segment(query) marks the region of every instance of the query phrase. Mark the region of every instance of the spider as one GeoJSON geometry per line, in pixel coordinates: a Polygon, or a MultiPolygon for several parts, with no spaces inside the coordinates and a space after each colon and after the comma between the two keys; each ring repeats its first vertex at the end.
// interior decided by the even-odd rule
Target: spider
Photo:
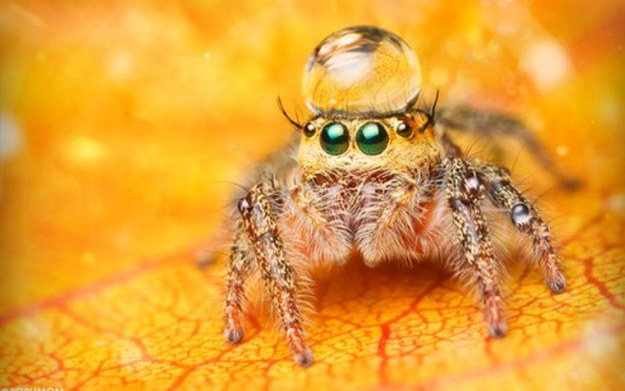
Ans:
{"type": "Polygon", "coordinates": [[[488,219],[481,205],[487,202],[507,214],[516,229],[530,237],[550,290],[559,293],[565,291],[566,281],[551,243],[550,230],[534,206],[513,184],[508,170],[493,164],[466,158],[447,132],[452,127],[485,132],[511,133],[520,136],[546,165],[552,164],[518,121],[500,114],[460,109],[436,112],[438,94],[429,108],[419,104],[419,64],[414,53],[405,41],[387,30],[370,26],[356,26],[335,32],[320,43],[311,55],[304,74],[304,90],[312,117],[303,124],[289,117],[279,100],[281,111],[297,130],[291,144],[260,165],[244,195],[238,200],[233,222],[233,239],[228,264],[225,309],[225,337],[229,343],[238,343],[243,337],[242,311],[245,301],[244,282],[256,268],[259,272],[295,361],[304,368],[312,364],[313,356],[305,337],[299,297],[303,278],[297,270],[316,264],[343,264],[356,252],[370,268],[391,260],[438,259],[459,275],[469,276],[476,285],[482,300],[488,333],[493,338],[503,337],[507,330],[500,289],[501,265],[494,255],[488,219]]]}

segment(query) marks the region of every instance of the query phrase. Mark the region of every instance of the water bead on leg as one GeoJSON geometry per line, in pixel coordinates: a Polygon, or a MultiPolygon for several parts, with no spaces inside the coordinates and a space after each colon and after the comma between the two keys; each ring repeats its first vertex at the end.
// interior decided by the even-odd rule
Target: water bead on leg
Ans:
{"type": "Polygon", "coordinates": [[[525,203],[521,202],[514,205],[511,210],[510,215],[513,222],[516,226],[521,226],[527,223],[531,220],[531,212],[528,206],[525,203]]]}
{"type": "Polygon", "coordinates": [[[376,114],[385,115],[400,112],[406,109],[407,104],[419,93],[420,83],[420,66],[416,55],[406,42],[396,35],[386,30],[370,26],[357,26],[341,30],[327,37],[318,45],[310,56],[305,69],[303,80],[303,87],[308,106],[315,114],[357,116],[376,114]]]}

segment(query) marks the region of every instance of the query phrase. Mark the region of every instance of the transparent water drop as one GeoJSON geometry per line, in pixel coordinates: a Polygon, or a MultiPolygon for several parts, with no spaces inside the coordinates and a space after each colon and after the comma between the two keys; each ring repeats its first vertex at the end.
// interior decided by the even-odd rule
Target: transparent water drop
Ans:
{"type": "Polygon", "coordinates": [[[339,114],[349,116],[358,116],[374,114],[383,115],[404,111],[410,100],[418,94],[420,87],[420,66],[416,55],[406,42],[398,36],[386,30],[370,26],[358,26],[340,30],[325,38],[315,49],[308,59],[303,78],[303,89],[308,106],[316,114],[339,114]]]}
{"type": "Polygon", "coordinates": [[[514,223],[518,225],[522,225],[528,222],[531,218],[531,212],[529,208],[526,204],[522,203],[518,203],[512,207],[511,213],[511,217],[514,223]]]}

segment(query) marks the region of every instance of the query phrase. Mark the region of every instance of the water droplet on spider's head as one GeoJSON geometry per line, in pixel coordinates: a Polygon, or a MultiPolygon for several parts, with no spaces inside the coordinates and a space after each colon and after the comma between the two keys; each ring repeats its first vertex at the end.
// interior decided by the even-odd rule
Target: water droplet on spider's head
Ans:
{"type": "Polygon", "coordinates": [[[303,89],[308,106],[316,114],[339,114],[349,116],[357,116],[365,114],[390,114],[404,111],[409,101],[419,93],[420,83],[420,66],[416,55],[406,42],[398,36],[386,30],[370,26],[358,26],[344,29],[334,33],[323,40],[315,49],[308,59],[303,78],[303,89]]]}

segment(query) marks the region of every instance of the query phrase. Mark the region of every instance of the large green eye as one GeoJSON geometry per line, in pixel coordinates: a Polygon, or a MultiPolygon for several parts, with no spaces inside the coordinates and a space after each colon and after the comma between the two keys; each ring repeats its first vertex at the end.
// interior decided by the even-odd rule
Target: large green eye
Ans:
{"type": "Polygon", "coordinates": [[[320,136],[321,147],[330,155],[339,155],[343,153],[348,149],[349,143],[349,135],[346,126],[338,122],[332,122],[324,126],[320,136]]]}
{"type": "Polygon", "coordinates": [[[356,135],[356,142],[360,150],[367,155],[377,155],[381,153],[386,149],[389,140],[388,135],[384,127],[380,124],[376,122],[369,122],[361,126],[356,135]]]}

